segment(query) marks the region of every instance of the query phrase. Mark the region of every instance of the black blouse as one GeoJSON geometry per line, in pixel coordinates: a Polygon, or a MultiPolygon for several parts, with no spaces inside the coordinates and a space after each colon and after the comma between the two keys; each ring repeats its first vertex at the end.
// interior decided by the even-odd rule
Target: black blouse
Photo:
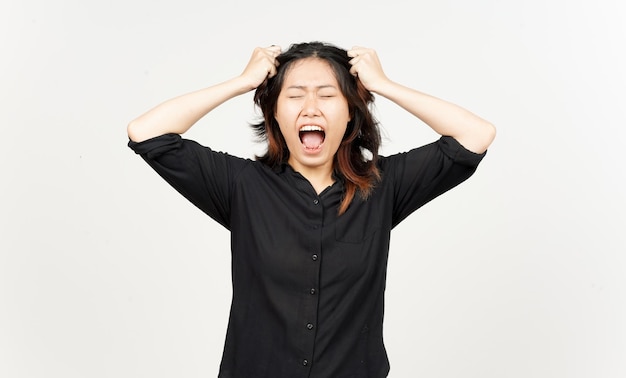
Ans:
{"type": "Polygon", "coordinates": [[[391,229],[411,213],[429,201],[462,182],[473,174],[484,155],[468,151],[451,137],[442,137],[437,141],[414,150],[378,159],[382,178],[366,202],[357,196],[343,215],[337,217],[337,210],[342,198],[343,185],[340,179],[318,195],[305,178],[286,164],[274,170],[261,163],[215,151],[174,134],[168,134],[139,143],[129,142],[129,146],[140,155],[171,185],[200,209],[231,232],[233,298],[219,377],[254,378],[290,378],[307,377],[326,378],[387,377],[389,364],[383,341],[384,290],[391,229]]]}

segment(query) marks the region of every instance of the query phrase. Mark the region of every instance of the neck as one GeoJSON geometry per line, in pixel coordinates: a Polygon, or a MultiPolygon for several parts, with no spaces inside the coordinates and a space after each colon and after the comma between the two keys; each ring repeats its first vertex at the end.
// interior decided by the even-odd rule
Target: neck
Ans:
{"type": "Polygon", "coordinates": [[[295,170],[308,180],[315,190],[318,195],[326,188],[334,183],[334,180],[332,176],[332,165],[328,167],[324,166],[320,167],[292,166],[295,170]]]}
{"type": "Polygon", "coordinates": [[[315,190],[317,194],[319,194],[334,183],[334,179],[330,176],[326,178],[312,179],[306,176],[305,177],[311,184],[315,190]]]}

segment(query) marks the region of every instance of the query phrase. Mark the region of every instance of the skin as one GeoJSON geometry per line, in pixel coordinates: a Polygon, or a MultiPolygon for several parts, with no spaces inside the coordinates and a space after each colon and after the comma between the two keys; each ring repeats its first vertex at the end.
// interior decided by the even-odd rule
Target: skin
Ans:
{"type": "Polygon", "coordinates": [[[379,58],[373,49],[357,46],[348,51],[348,56],[352,57],[350,63],[352,67],[350,72],[357,77],[369,91],[387,98],[403,108],[419,119],[439,134],[453,137],[468,150],[477,153],[485,152],[494,139],[496,134],[495,128],[492,124],[463,108],[457,105],[402,85],[389,79],[383,71],[379,58]]]}
{"type": "Polygon", "coordinates": [[[284,83],[278,98],[275,118],[286,141],[290,154],[288,162],[293,168],[307,178],[319,193],[332,183],[333,160],[345,133],[350,117],[348,103],[341,91],[332,69],[326,61],[314,58],[307,58],[294,63],[286,75],[284,83]],[[308,124],[320,127],[324,130],[325,136],[324,140],[320,147],[316,149],[306,148],[300,139],[300,129],[308,124]]]}
{"type": "MultiPolygon", "coordinates": [[[[318,193],[332,182],[332,157],[338,148],[337,135],[341,135],[349,119],[338,96],[330,100],[322,98],[321,85],[336,85],[336,78],[333,82],[327,74],[329,69],[317,59],[305,59],[294,66],[281,92],[276,116],[291,153],[289,163],[309,180],[318,193]],[[308,153],[303,150],[296,132],[299,126],[307,122],[317,124],[327,129],[326,139],[320,151],[315,153],[308,153]],[[300,99],[283,98],[293,85],[301,87],[304,96],[300,99]],[[304,69],[310,67],[310,72],[304,69]]],[[[377,54],[373,49],[356,46],[348,51],[352,67],[350,72],[357,77],[368,90],[392,101],[413,115],[441,135],[451,136],[467,149],[476,153],[484,153],[495,137],[495,127],[490,123],[459,106],[402,85],[388,78],[384,72],[377,54]]],[[[255,89],[267,78],[276,75],[277,63],[276,58],[282,51],[277,45],[264,48],[256,47],[247,65],[240,75],[219,84],[171,99],[157,106],[129,123],[127,130],[130,139],[139,142],[168,133],[183,134],[201,118],[226,101],[255,89]]]]}
{"type": "Polygon", "coordinates": [[[267,77],[272,77],[276,75],[277,65],[276,57],[280,54],[281,49],[278,45],[265,48],[259,47],[255,48],[249,61],[242,74],[224,82],[186,94],[168,100],[158,105],[130,122],[127,127],[128,136],[132,141],[139,142],[169,133],[183,134],[199,120],[215,108],[228,100],[256,89],[267,77]]]}

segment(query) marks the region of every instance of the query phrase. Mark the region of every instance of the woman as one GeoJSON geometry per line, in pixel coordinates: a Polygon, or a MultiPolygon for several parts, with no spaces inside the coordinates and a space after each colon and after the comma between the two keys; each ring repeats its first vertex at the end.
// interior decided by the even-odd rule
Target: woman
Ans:
{"type": "Polygon", "coordinates": [[[129,146],[185,197],[231,232],[233,300],[219,377],[386,377],[390,367],[383,343],[383,301],[390,230],[416,209],[472,175],[496,134],[493,125],[457,106],[406,87],[387,78],[374,49],[356,47],[347,51],[322,42],[294,44],[284,54],[278,46],[256,48],[242,74],[228,81],[165,102],[128,124],[129,146]],[[179,137],[202,117],[227,100],[255,89],[255,102],[263,112],[263,120],[253,127],[268,143],[267,153],[253,161],[221,153],[179,137]],[[374,99],[372,93],[388,98],[418,118],[442,136],[438,141],[393,156],[379,157],[380,134],[369,108],[374,99]]]}

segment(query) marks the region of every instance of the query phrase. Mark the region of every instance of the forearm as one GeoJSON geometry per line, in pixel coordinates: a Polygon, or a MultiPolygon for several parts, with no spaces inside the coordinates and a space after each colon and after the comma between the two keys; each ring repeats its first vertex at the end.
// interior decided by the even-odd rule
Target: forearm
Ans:
{"type": "Polygon", "coordinates": [[[461,107],[451,103],[404,86],[387,79],[376,88],[372,88],[372,91],[394,102],[424,122],[439,134],[453,137],[467,149],[477,153],[483,153],[495,138],[495,127],[490,123],[461,107]]]}
{"type": "Polygon", "coordinates": [[[137,143],[151,138],[169,133],[183,134],[200,119],[225,101],[254,89],[255,88],[240,76],[228,81],[171,99],[162,103],[129,123],[127,130],[129,138],[137,143]]]}

